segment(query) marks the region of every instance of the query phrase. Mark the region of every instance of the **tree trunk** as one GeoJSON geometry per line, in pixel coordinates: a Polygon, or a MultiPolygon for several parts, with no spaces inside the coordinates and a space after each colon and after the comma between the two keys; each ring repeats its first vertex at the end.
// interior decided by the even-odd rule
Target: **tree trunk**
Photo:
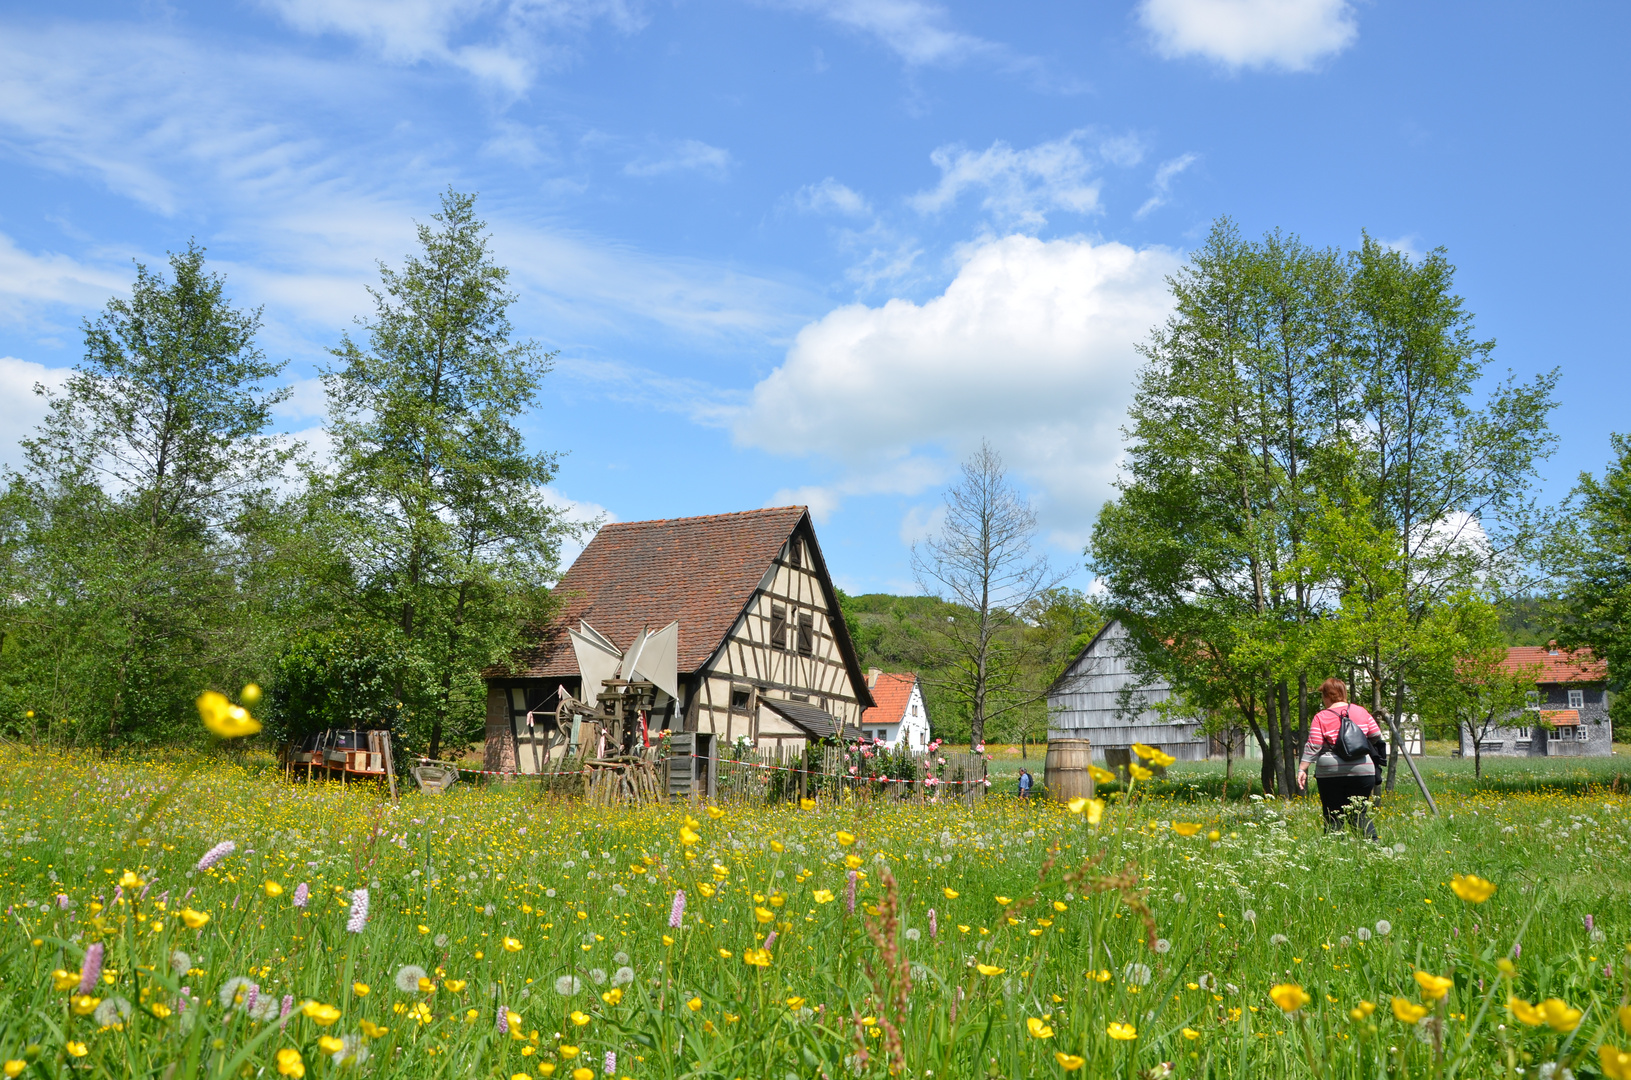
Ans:
{"type": "Polygon", "coordinates": [[[1290,719],[1289,687],[1285,679],[1280,679],[1276,686],[1278,710],[1282,731],[1281,741],[1283,749],[1282,759],[1280,765],[1284,789],[1289,797],[1296,797],[1302,793],[1296,784],[1297,762],[1300,752],[1299,741],[1290,719]]]}

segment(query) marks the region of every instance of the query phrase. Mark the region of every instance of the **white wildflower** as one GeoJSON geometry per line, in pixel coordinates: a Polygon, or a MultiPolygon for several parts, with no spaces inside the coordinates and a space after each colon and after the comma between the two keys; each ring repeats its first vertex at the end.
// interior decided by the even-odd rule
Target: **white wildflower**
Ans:
{"type": "Polygon", "coordinates": [[[225,1009],[230,1009],[257,984],[247,977],[238,976],[229,979],[223,984],[218,993],[218,1000],[221,1007],[225,1009]]]}
{"type": "Polygon", "coordinates": [[[1289,943],[1289,939],[1285,934],[1276,933],[1270,937],[1270,944],[1275,946],[1284,945],[1289,943]]]}
{"type": "Polygon", "coordinates": [[[1172,946],[1170,940],[1163,938],[1158,938],[1154,945],[1155,952],[1159,954],[1165,954],[1169,952],[1172,946]]]}
{"type": "Polygon", "coordinates": [[[594,968],[588,972],[588,976],[595,985],[601,985],[605,983],[608,976],[604,969],[594,968]]]}
{"type": "Polygon", "coordinates": [[[1122,977],[1125,982],[1140,986],[1147,985],[1151,978],[1151,969],[1145,964],[1134,962],[1130,962],[1123,968],[1122,977]]]}
{"type": "Polygon", "coordinates": [[[577,977],[570,975],[564,975],[557,978],[554,985],[557,993],[562,996],[572,996],[580,992],[582,988],[581,982],[577,977]]]}
{"type": "Polygon", "coordinates": [[[632,968],[627,966],[621,966],[612,974],[611,982],[614,987],[626,985],[632,983],[634,976],[634,972],[632,968]]]}
{"type": "Polygon", "coordinates": [[[1378,920],[1375,926],[1375,930],[1378,935],[1386,937],[1391,932],[1392,926],[1390,922],[1385,920],[1378,920]]]}

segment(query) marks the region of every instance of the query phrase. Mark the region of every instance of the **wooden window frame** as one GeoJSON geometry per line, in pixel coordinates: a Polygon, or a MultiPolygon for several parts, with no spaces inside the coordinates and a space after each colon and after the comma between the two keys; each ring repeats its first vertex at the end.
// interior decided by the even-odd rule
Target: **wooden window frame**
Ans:
{"type": "Polygon", "coordinates": [[[814,655],[814,645],[815,633],[813,613],[803,612],[797,614],[796,625],[797,636],[796,643],[798,655],[808,657],[814,655]]]}
{"type": "Polygon", "coordinates": [[[743,684],[732,684],[729,691],[730,695],[728,707],[730,712],[741,714],[747,714],[753,710],[753,687],[743,684]],[[744,695],[742,704],[738,706],[735,700],[738,694],[744,695]]]}
{"type": "Polygon", "coordinates": [[[787,651],[787,636],[788,610],[782,605],[772,604],[770,612],[770,645],[772,649],[779,651],[787,651]]]}

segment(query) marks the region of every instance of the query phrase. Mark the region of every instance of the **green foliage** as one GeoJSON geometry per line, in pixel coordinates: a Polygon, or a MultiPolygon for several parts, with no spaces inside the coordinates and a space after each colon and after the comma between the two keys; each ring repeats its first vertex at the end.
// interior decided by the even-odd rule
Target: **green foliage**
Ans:
{"type": "Polygon", "coordinates": [[[99,319],[84,323],[85,357],[60,393],[44,392],[50,407],[35,436],[23,441],[24,470],[12,475],[0,520],[6,649],[0,656],[7,697],[36,711],[50,737],[73,742],[165,742],[197,732],[191,698],[218,679],[255,665],[256,635],[244,633],[238,583],[254,571],[254,509],[291,454],[267,434],[272,408],[288,391],[262,388],[283,366],[266,360],[254,342],[260,314],[232,308],[220,277],[205,271],[203,249],[191,245],[170,258],[170,278],[139,264],[130,300],[112,299],[99,319]]]}
{"type": "Polygon", "coordinates": [[[1616,741],[1631,740],[1631,702],[1623,691],[1631,674],[1631,438],[1615,433],[1611,438],[1613,458],[1600,479],[1583,472],[1555,528],[1548,554],[1563,587],[1562,623],[1556,638],[1564,647],[1588,646],[1608,663],[1611,686],[1617,691],[1609,708],[1616,741]]]}
{"type": "Polygon", "coordinates": [[[394,727],[400,705],[396,693],[396,679],[406,664],[399,639],[390,629],[363,624],[344,629],[307,631],[293,636],[277,659],[266,722],[275,741],[299,740],[311,733],[332,728],[373,729],[394,727]]]}

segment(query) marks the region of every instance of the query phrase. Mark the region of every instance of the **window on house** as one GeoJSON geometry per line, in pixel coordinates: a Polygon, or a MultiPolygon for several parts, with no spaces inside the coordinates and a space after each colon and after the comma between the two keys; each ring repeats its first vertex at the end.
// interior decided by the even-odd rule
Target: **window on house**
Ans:
{"type": "Polygon", "coordinates": [[[792,566],[796,568],[801,568],[803,563],[802,554],[802,545],[800,539],[794,538],[789,542],[789,560],[792,566]]]}
{"type": "Polygon", "coordinates": [[[785,608],[779,605],[773,605],[771,609],[770,628],[770,644],[773,649],[780,650],[787,650],[787,613],[785,608]]]}
{"type": "Polygon", "coordinates": [[[1532,690],[1527,692],[1526,697],[1526,708],[1538,710],[1540,706],[1540,694],[1538,690],[1532,690]]]}
{"type": "Polygon", "coordinates": [[[751,690],[746,687],[731,687],[730,707],[733,712],[748,712],[751,696],[751,690]]]}
{"type": "Polygon", "coordinates": [[[1532,739],[1531,728],[1526,726],[1517,728],[1517,738],[1523,740],[1527,740],[1532,739]]]}
{"type": "Polygon", "coordinates": [[[814,637],[813,616],[807,613],[800,613],[797,620],[797,650],[800,655],[809,656],[813,654],[813,641],[814,637]]]}
{"type": "Polygon", "coordinates": [[[1584,705],[1584,690],[1572,689],[1568,691],[1568,707],[1572,709],[1581,709],[1584,705]]]}
{"type": "Polygon", "coordinates": [[[1588,729],[1583,725],[1576,727],[1576,740],[1579,742],[1585,742],[1589,741],[1589,736],[1588,729]]]}
{"type": "Polygon", "coordinates": [[[789,693],[789,700],[799,702],[803,702],[807,703],[809,700],[809,694],[789,693]]]}

